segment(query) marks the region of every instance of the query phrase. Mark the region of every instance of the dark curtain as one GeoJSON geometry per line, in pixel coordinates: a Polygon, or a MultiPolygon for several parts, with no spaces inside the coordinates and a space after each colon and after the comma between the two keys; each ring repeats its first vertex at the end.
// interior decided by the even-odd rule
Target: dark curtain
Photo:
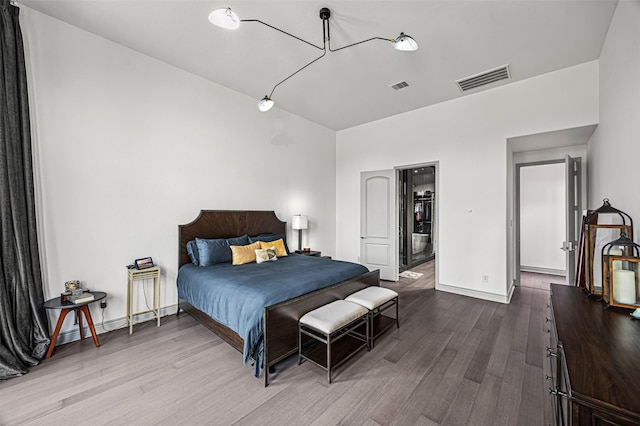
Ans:
{"type": "Polygon", "coordinates": [[[0,233],[1,237],[0,254],[0,379],[6,379],[25,374],[28,367],[36,365],[44,356],[49,345],[47,317],[43,308],[43,294],[36,225],[31,143],[25,63],[22,37],[18,19],[19,9],[11,4],[9,0],[0,0],[0,207],[0,233]]]}

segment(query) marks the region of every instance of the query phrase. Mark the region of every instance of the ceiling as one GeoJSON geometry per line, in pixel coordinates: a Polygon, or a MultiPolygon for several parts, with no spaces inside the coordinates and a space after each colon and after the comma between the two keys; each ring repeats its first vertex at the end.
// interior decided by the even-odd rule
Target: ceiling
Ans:
{"type": "Polygon", "coordinates": [[[211,25],[207,18],[212,9],[230,6],[243,19],[258,19],[319,46],[323,45],[322,24],[318,11],[323,7],[331,9],[331,45],[333,49],[373,37],[395,38],[401,31],[410,35],[420,44],[417,52],[396,52],[389,42],[376,40],[335,52],[327,52],[326,56],[277,87],[273,95],[275,106],[332,129],[339,130],[413,110],[578,64],[598,59],[616,6],[616,0],[474,0],[418,1],[392,0],[384,1],[358,0],[296,1],[274,0],[247,1],[187,0],[17,0],[22,4],[251,97],[257,100],[270,93],[277,83],[321,54],[320,50],[257,23],[245,22],[236,30],[225,30],[211,25]],[[454,81],[508,63],[512,78],[462,93],[454,81]],[[407,81],[410,86],[396,91],[389,86],[401,81],[407,81]]]}

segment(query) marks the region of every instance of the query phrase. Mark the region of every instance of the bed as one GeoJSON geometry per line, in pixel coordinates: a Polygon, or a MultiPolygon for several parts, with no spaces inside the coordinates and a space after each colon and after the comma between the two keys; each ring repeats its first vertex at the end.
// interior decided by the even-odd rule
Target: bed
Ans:
{"type": "Polygon", "coordinates": [[[197,238],[209,240],[228,239],[245,235],[251,237],[251,241],[286,235],[286,223],[279,220],[273,211],[221,211],[203,210],[193,222],[179,226],[179,269],[177,281],[179,299],[178,312],[184,311],[206,326],[243,354],[244,364],[252,362],[254,375],[258,378],[263,371],[265,387],[269,384],[269,371],[276,363],[298,351],[298,321],[301,316],[313,309],[346,296],[368,286],[379,285],[379,271],[368,271],[364,266],[354,263],[301,255],[293,253],[274,262],[233,265],[227,262],[204,266],[194,266],[186,245],[197,238]]]}

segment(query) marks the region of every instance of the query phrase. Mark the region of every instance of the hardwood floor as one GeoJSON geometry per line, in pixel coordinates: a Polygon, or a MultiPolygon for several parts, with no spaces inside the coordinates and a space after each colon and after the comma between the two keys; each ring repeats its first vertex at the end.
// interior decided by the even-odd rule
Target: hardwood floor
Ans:
{"type": "MultiPolygon", "coordinates": [[[[435,288],[435,259],[421,264],[411,269],[410,271],[423,274],[422,276],[416,279],[406,278],[400,277],[398,282],[401,286],[405,287],[425,289],[431,289],[435,288]]],[[[385,286],[387,284],[393,284],[390,282],[384,282],[385,286]]]]}
{"type": "Polygon", "coordinates": [[[379,339],[371,352],[362,352],[336,371],[333,384],[327,385],[325,372],[310,363],[297,364],[297,359],[286,360],[273,376],[271,385],[264,389],[262,380],[253,377],[251,367],[242,365],[242,355],[187,315],[164,317],[160,329],[151,322],[136,325],[132,336],[124,329],[100,335],[101,347],[95,348],[91,339],[58,347],[51,358],[21,377],[0,383],[0,425],[104,424],[115,425],[199,424],[222,425],[323,425],[346,424],[383,425],[543,425],[551,423],[546,377],[549,362],[545,356],[549,290],[527,287],[517,287],[511,304],[505,305],[436,291],[424,280],[403,279],[397,283],[382,283],[400,293],[400,330],[393,329],[379,339]]]}
{"type": "Polygon", "coordinates": [[[545,290],[549,290],[549,283],[560,284],[565,284],[566,280],[565,276],[539,273],[529,272],[522,271],[520,279],[521,281],[521,286],[526,287],[536,288],[545,290]]]}

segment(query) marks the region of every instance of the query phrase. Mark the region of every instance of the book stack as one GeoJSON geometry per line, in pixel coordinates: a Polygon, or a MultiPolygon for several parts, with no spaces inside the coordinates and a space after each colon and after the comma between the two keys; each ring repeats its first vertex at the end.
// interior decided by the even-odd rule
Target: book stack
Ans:
{"type": "Polygon", "coordinates": [[[94,295],[90,293],[81,293],[83,294],[76,295],[72,295],[69,299],[69,301],[75,304],[79,304],[92,301],[94,300],[94,295]]]}

